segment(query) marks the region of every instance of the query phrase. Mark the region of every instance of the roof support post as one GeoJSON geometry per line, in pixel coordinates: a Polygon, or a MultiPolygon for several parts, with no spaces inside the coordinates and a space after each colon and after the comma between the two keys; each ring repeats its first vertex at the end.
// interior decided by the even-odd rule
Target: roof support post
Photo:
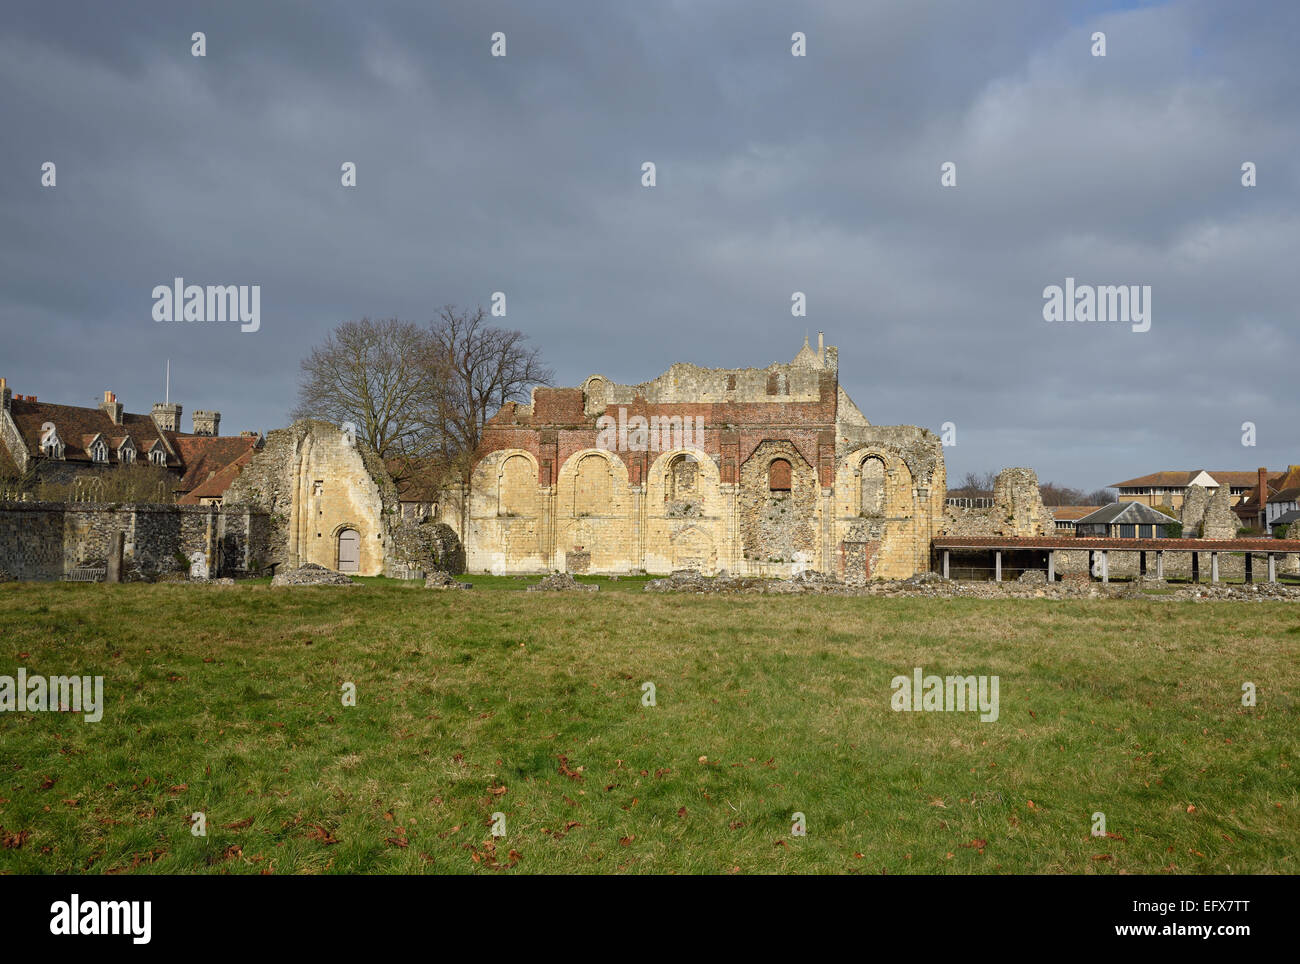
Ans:
{"type": "Polygon", "coordinates": [[[1047,553],[1047,580],[1050,584],[1055,581],[1055,550],[1049,549],[1047,553]]]}
{"type": "Polygon", "coordinates": [[[1219,564],[1218,559],[1219,553],[1216,551],[1210,553],[1211,557],[1211,583],[1216,585],[1219,581],[1219,564]]]}
{"type": "Polygon", "coordinates": [[[1101,552],[1101,567],[1102,583],[1109,583],[1108,562],[1108,550],[1104,549],[1101,552]]]}
{"type": "Polygon", "coordinates": [[[1163,558],[1164,554],[1163,550],[1156,550],[1156,578],[1163,581],[1164,577],[1163,558]]]}
{"type": "Polygon", "coordinates": [[[1268,581],[1271,583],[1276,583],[1276,559],[1274,554],[1270,552],[1267,554],[1268,560],[1268,581]]]}
{"type": "Polygon", "coordinates": [[[1244,578],[1246,584],[1253,584],[1253,553],[1248,551],[1245,555],[1244,562],[1244,578]]]}
{"type": "Polygon", "coordinates": [[[943,552],[942,569],[942,574],[944,579],[950,578],[950,550],[944,548],[943,552]]]}
{"type": "Polygon", "coordinates": [[[1002,552],[1000,549],[995,551],[995,581],[1000,583],[1002,580],[1002,552]]]}

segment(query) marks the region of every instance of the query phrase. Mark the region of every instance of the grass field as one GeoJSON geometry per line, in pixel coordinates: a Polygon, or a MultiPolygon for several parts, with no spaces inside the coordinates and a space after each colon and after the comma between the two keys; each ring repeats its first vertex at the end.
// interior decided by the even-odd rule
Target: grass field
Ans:
{"type": "Polygon", "coordinates": [[[1297,773],[1300,606],[1281,604],[658,595],[640,592],[641,580],[602,581],[597,594],[523,594],[523,580],[477,577],[473,592],[434,592],[377,579],[353,589],[19,584],[0,586],[0,675],[104,675],[106,712],[99,724],[65,713],[0,713],[0,871],[27,873],[613,872],[694,873],[1296,873],[1300,842],[1300,788],[1297,773]],[[928,673],[1000,676],[1000,719],[983,724],[975,712],[892,712],[890,680],[917,667],[928,673]],[[1101,811],[1110,837],[1091,836],[1092,813],[1101,811]],[[1242,707],[1244,681],[1257,685],[1258,706],[1242,707]],[[492,813],[505,813],[506,836],[492,840],[492,813]],[[794,812],[806,814],[807,836],[791,836],[794,812]],[[655,683],[657,706],[642,706],[642,683],[655,683]],[[342,706],[342,685],[356,683],[357,706],[342,706]],[[204,812],[207,836],[191,834],[192,813],[204,812]]]}

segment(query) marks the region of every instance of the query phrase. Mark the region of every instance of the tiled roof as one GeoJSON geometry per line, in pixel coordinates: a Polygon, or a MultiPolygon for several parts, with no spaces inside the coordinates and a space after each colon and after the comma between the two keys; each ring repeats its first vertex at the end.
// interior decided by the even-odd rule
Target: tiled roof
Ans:
{"type": "Polygon", "coordinates": [[[1275,493],[1269,498],[1268,502],[1291,502],[1300,501],[1300,486],[1280,490],[1275,493]]]}
{"type": "MultiPolygon", "coordinates": [[[[88,447],[95,437],[102,434],[109,443],[109,463],[118,461],[117,451],[124,437],[131,436],[138,454],[147,451],[162,436],[150,415],[123,413],[123,425],[116,425],[103,409],[27,401],[14,397],[12,401],[11,414],[29,453],[39,457],[43,423],[53,423],[58,437],[65,445],[64,460],[74,462],[92,462],[88,447]]],[[[169,453],[167,464],[173,467],[180,467],[177,458],[169,453]]]]}
{"type": "MultiPolygon", "coordinates": [[[[14,395],[11,405],[11,414],[30,455],[43,459],[40,442],[45,422],[53,423],[58,437],[64,444],[64,462],[91,463],[90,449],[98,438],[107,445],[110,465],[120,462],[119,451],[128,438],[134,447],[137,461],[144,461],[154,448],[165,451],[167,468],[182,473],[175,486],[179,503],[196,504],[200,498],[219,497],[252,457],[260,442],[258,436],[203,436],[159,430],[152,416],[123,412],[121,425],[114,423],[105,409],[32,401],[14,395]]],[[[0,451],[8,448],[0,442],[0,451]]]]}
{"type": "MultiPolygon", "coordinates": [[[[1192,471],[1163,471],[1112,484],[1110,488],[1133,487],[1186,487],[1202,470],[1192,471]]],[[[1255,487],[1258,483],[1258,471],[1227,471],[1203,470],[1221,484],[1226,484],[1232,487],[1255,487]]],[[[1270,481],[1281,477],[1284,473],[1276,472],[1265,476],[1270,481]]]]}
{"type": "Polygon", "coordinates": [[[1045,507],[1053,514],[1055,521],[1071,521],[1080,519],[1097,510],[1099,506],[1087,506],[1072,505],[1068,506],[1051,506],[1045,507]]]}
{"type": "Polygon", "coordinates": [[[178,501],[183,504],[195,504],[201,498],[218,498],[251,459],[259,443],[259,438],[244,436],[198,436],[169,433],[186,469],[175,489],[182,494],[178,501]]]}

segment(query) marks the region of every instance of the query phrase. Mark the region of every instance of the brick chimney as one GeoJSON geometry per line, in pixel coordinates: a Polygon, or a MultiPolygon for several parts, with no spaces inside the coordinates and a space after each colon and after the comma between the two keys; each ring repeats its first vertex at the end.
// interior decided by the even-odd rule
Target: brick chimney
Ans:
{"type": "Polygon", "coordinates": [[[151,414],[154,421],[159,430],[177,432],[181,431],[181,424],[182,406],[178,403],[154,403],[151,414]]]}
{"type": "Polygon", "coordinates": [[[216,411],[196,410],[193,414],[193,435],[214,436],[219,434],[220,413],[216,411]]]}
{"type": "Polygon", "coordinates": [[[114,392],[106,390],[100,407],[110,418],[115,425],[121,425],[124,405],[118,402],[114,392]]]}

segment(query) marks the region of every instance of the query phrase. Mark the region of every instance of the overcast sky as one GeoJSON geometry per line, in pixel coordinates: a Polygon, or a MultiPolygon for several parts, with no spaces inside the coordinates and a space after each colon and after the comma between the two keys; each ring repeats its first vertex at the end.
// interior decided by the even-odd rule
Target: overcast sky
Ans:
{"type": "Polygon", "coordinates": [[[0,370],[17,392],[69,404],[93,404],[109,388],[134,412],[163,399],[165,360],[171,359],[173,401],[223,412],[222,432],[282,427],[295,400],[300,358],[340,322],[366,315],[428,321],[440,305],[487,306],[494,290],[507,293],[507,325],[527,333],[566,386],[596,371],[624,384],[649,380],[677,361],[728,368],[786,362],[820,329],[839,350],[841,382],[873,423],[957,427],[948,475],[1028,464],[1045,480],[1091,488],[1160,469],[1249,469],[1300,462],[1300,338],[1297,334],[1300,4],[1289,1],[1141,3],[726,0],[359,3],[5,2],[0,18],[0,370]],[[152,289],[178,276],[193,284],[261,284],[261,328],[152,320],[152,289]],[[1151,326],[1044,321],[1044,287],[1078,283],[1151,285],[1151,326]],[[791,292],[807,293],[808,318],[791,317],[791,292]],[[641,186],[642,162],[657,164],[657,187],[641,186]],[[343,162],[357,164],[357,187],[340,185],[343,162]],[[807,34],[807,57],[791,56],[793,32],[807,34]],[[1256,164],[1258,187],[1242,187],[1242,163],[1256,164]],[[506,57],[491,57],[492,32],[506,34],[506,57]],[[956,164],[956,187],[940,186],[942,163],[956,164]],[[57,164],[57,186],[41,187],[44,162],[57,164]],[[191,56],[193,32],[206,33],[206,57],[191,56]],[[1240,444],[1245,421],[1256,424],[1257,447],[1240,444]],[[1106,57],[1092,56],[1093,32],[1105,32],[1106,57]]]}

